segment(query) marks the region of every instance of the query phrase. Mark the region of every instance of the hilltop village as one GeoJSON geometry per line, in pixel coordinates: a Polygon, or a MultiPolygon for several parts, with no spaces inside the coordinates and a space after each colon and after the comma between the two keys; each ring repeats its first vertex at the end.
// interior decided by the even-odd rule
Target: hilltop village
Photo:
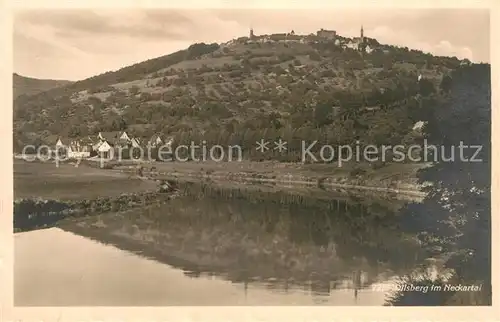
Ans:
{"type": "Polygon", "coordinates": [[[327,30],[322,28],[315,33],[317,34],[301,35],[295,34],[294,29],[288,33],[279,33],[268,35],[255,35],[253,28],[250,29],[249,37],[242,37],[228,42],[222,45],[225,46],[230,46],[235,43],[243,43],[247,44],[258,43],[271,43],[275,42],[282,43],[296,43],[311,44],[325,42],[333,43],[337,46],[344,49],[348,48],[360,51],[361,52],[371,53],[376,48],[380,49],[380,44],[373,39],[365,38],[363,26],[361,26],[359,37],[347,38],[337,35],[336,30],[327,30]]]}

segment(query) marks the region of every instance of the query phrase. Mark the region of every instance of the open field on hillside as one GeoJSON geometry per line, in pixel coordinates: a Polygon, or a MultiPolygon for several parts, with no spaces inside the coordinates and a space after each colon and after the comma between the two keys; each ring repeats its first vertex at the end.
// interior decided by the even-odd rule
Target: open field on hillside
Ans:
{"type": "Polygon", "coordinates": [[[53,163],[29,162],[21,160],[14,160],[14,198],[37,198],[63,200],[88,199],[100,197],[107,197],[118,196],[124,193],[130,193],[147,191],[156,189],[156,182],[131,178],[125,174],[114,171],[93,168],[85,166],[76,167],[70,164],[63,164],[58,167],[53,163]]]}

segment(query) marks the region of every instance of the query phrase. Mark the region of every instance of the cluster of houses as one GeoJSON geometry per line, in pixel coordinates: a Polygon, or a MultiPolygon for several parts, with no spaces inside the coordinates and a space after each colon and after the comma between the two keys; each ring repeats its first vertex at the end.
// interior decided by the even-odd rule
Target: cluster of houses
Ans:
{"type": "Polygon", "coordinates": [[[115,131],[111,132],[100,132],[95,136],[88,136],[81,138],[65,138],[59,137],[55,144],[55,150],[59,151],[64,151],[68,158],[74,158],[78,159],[95,157],[95,156],[108,159],[113,156],[117,149],[126,150],[135,148],[140,149],[155,148],[172,144],[172,138],[166,138],[163,134],[159,133],[155,134],[148,139],[131,136],[125,131],[115,131]]]}
{"type": "MultiPolygon", "coordinates": [[[[249,37],[244,38],[245,43],[264,43],[281,42],[286,43],[290,42],[309,43],[311,42],[316,43],[324,41],[329,41],[342,48],[349,48],[369,53],[374,50],[366,42],[365,40],[363,27],[361,26],[359,37],[349,38],[338,37],[336,30],[327,30],[322,28],[315,33],[317,34],[303,35],[296,35],[294,31],[286,33],[279,33],[268,35],[255,35],[253,29],[250,29],[249,37]]],[[[230,46],[231,42],[226,44],[230,46]]]]}

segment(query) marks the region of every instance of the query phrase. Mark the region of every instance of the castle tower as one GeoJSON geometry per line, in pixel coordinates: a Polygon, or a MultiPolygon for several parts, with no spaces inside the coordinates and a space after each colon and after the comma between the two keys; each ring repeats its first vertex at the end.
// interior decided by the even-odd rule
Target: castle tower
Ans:
{"type": "Polygon", "coordinates": [[[254,32],[252,26],[250,29],[250,33],[249,37],[250,39],[254,39],[254,32]]]}
{"type": "Polygon", "coordinates": [[[362,25],[361,24],[360,36],[358,44],[358,49],[362,54],[365,50],[365,45],[364,30],[362,25]]]}

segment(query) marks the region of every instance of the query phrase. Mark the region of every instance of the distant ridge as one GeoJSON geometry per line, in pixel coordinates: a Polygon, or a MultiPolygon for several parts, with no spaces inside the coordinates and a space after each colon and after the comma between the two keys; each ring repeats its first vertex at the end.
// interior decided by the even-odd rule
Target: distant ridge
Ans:
{"type": "Polygon", "coordinates": [[[73,83],[70,81],[64,80],[39,79],[28,77],[22,76],[14,72],[13,77],[13,94],[14,98],[24,94],[25,95],[34,95],[54,88],[63,86],[73,83]]]}

